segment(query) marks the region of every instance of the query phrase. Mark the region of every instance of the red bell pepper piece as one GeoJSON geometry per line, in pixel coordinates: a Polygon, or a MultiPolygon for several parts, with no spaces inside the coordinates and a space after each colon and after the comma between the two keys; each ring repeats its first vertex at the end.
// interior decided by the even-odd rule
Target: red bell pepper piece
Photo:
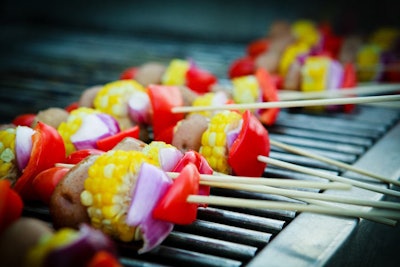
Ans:
{"type": "MultiPolygon", "coordinates": [[[[272,76],[263,68],[259,68],[256,72],[256,77],[258,81],[262,91],[262,98],[264,102],[280,101],[279,100],[278,96],[278,92],[276,84],[273,80],[272,76]]],[[[267,109],[261,109],[259,112],[259,118],[261,122],[267,125],[273,125],[277,119],[280,109],[278,108],[271,108],[267,109]]]]}
{"type": "Polygon", "coordinates": [[[49,205],[51,197],[57,184],[62,180],[65,175],[71,168],[55,166],[45,170],[41,172],[33,178],[32,185],[33,189],[41,201],[46,204],[49,205]]]}
{"type": "Polygon", "coordinates": [[[242,76],[255,74],[254,73],[256,68],[254,60],[250,57],[246,56],[235,60],[230,66],[228,72],[228,77],[231,79],[242,76]]]}
{"type": "Polygon", "coordinates": [[[183,106],[183,99],[179,87],[175,86],[155,85],[149,85],[148,90],[153,112],[153,126],[154,140],[159,141],[163,141],[167,143],[171,143],[173,135],[172,130],[176,123],[184,118],[184,114],[180,113],[172,113],[172,108],[178,106],[183,106]],[[164,132],[167,131],[167,134],[164,132]]]}
{"type": "MultiPolygon", "coordinates": [[[[197,168],[200,174],[211,174],[213,173],[213,169],[212,169],[207,161],[201,154],[196,151],[190,150],[191,151],[187,151],[177,164],[173,170],[173,172],[181,172],[186,165],[190,163],[194,164],[197,168]]],[[[199,195],[206,195],[206,196],[210,195],[210,186],[203,185],[199,185],[199,195]]]]}
{"type": "Polygon", "coordinates": [[[32,136],[32,150],[30,158],[26,167],[22,172],[22,174],[18,179],[14,187],[15,190],[21,195],[23,199],[37,199],[37,197],[32,189],[32,181],[35,176],[44,170],[54,166],[57,163],[64,162],[66,153],[65,146],[62,138],[55,128],[41,122],[39,122],[35,128],[35,132],[32,136]]]}
{"type": "Polygon", "coordinates": [[[119,132],[119,133],[100,139],[96,141],[97,148],[103,151],[107,151],[110,150],[126,137],[132,137],[138,139],[139,135],[140,129],[138,125],[137,125],[127,129],[119,132]]]}
{"type": "Polygon", "coordinates": [[[257,157],[260,155],[267,156],[269,155],[270,147],[268,131],[266,129],[254,115],[247,109],[243,114],[243,122],[241,131],[229,150],[228,161],[235,175],[244,176],[261,177],[266,167],[265,163],[258,161],[257,157]]]}
{"type": "Polygon", "coordinates": [[[187,86],[192,90],[196,92],[201,94],[209,92],[211,89],[211,85],[216,84],[217,80],[216,76],[205,70],[200,69],[196,67],[190,67],[186,74],[186,86],[187,86]]]}
{"type": "Polygon", "coordinates": [[[249,44],[248,45],[246,49],[247,51],[247,56],[248,54],[251,58],[255,58],[257,57],[261,54],[267,51],[268,47],[269,47],[269,43],[268,39],[264,38],[256,40],[253,41],[249,44]]]}
{"type": "Polygon", "coordinates": [[[31,126],[33,122],[36,117],[36,114],[30,113],[26,113],[28,114],[23,114],[19,115],[13,119],[12,123],[16,126],[26,126],[31,127],[31,126]]]}
{"type": "Polygon", "coordinates": [[[74,110],[78,108],[79,108],[79,103],[77,102],[73,102],[71,103],[63,109],[67,110],[66,111],[70,113],[74,110]]]}
{"type": "Polygon", "coordinates": [[[135,79],[136,73],[137,75],[138,68],[136,67],[131,67],[129,68],[128,68],[122,72],[120,76],[120,80],[126,80],[135,79]]]}
{"type": "Polygon", "coordinates": [[[23,207],[23,202],[20,196],[10,187],[12,183],[8,180],[4,179],[0,181],[0,235],[4,230],[21,216],[23,207]]]}
{"type": "Polygon", "coordinates": [[[200,176],[196,166],[189,162],[182,170],[179,176],[175,180],[166,193],[159,201],[154,209],[152,214],[155,219],[157,219],[183,225],[193,223],[197,217],[198,204],[194,203],[188,203],[187,200],[188,196],[194,194],[198,194],[200,176]]]}
{"type": "Polygon", "coordinates": [[[89,262],[87,265],[87,267],[122,267],[122,266],[118,261],[116,257],[112,254],[106,251],[98,251],[89,262]]]}
{"type": "Polygon", "coordinates": [[[75,151],[68,155],[64,162],[67,164],[77,164],[87,157],[91,155],[99,155],[105,153],[103,150],[88,148],[90,149],[83,149],[75,151]]]}
{"type": "MultiPolygon", "coordinates": [[[[344,75],[343,79],[342,86],[341,86],[344,90],[352,88],[357,86],[357,76],[356,72],[355,67],[352,63],[348,63],[344,65],[344,75]]],[[[347,104],[343,106],[343,109],[344,111],[349,113],[353,111],[355,107],[355,105],[353,104],[347,104]]]]}

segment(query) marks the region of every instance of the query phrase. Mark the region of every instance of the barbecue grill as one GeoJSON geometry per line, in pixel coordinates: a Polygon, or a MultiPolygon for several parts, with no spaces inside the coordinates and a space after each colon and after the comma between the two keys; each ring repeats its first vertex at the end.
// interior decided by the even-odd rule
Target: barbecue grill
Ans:
{"type": "MultiPolygon", "coordinates": [[[[229,63],[243,55],[245,42],[249,41],[255,32],[264,32],[265,23],[249,29],[248,21],[239,16],[238,20],[246,25],[238,28],[238,39],[229,34],[220,35],[227,22],[221,22],[217,28],[202,24],[195,27],[193,22],[181,29],[175,24],[161,24],[188,6],[180,1],[173,2],[175,9],[170,6],[165,7],[167,13],[179,10],[169,16],[160,15],[160,21],[150,21],[145,19],[144,13],[135,13],[139,18],[114,20],[122,10],[105,1],[100,10],[112,9],[108,17],[100,12],[89,16],[88,9],[72,18],[68,12],[77,7],[82,8],[90,5],[62,5],[66,13],[57,12],[58,8],[44,1],[50,8],[46,11],[39,5],[28,4],[21,13],[13,12],[14,3],[4,4],[4,10],[10,12],[1,27],[0,96],[0,123],[8,123],[18,114],[38,111],[52,106],[64,107],[78,99],[82,91],[88,87],[116,80],[121,72],[128,67],[151,61],[167,63],[174,58],[191,58],[201,67],[214,73],[224,82],[229,63]],[[122,24],[135,21],[137,28],[121,30],[122,24]],[[104,24],[96,17],[104,15],[104,24]]],[[[125,266],[220,266],[229,267],[250,266],[397,266],[397,252],[400,239],[400,228],[384,225],[371,221],[281,210],[238,208],[229,208],[210,205],[206,208],[199,208],[198,220],[189,226],[176,226],[168,238],[157,248],[149,253],[137,255],[137,243],[118,243],[121,263],[125,266]]],[[[333,111],[317,112],[304,109],[283,109],[275,125],[268,128],[271,138],[318,153],[397,180],[400,176],[400,110],[379,105],[360,105],[351,113],[333,111]]],[[[367,181],[384,187],[388,186],[342,169],[272,147],[271,157],[332,173],[367,181]]],[[[212,188],[211,195],[296,202],[292,199],[272,195],[212,188]]],[[[325,181],[321,178],[291,171],[268,165],[263,176],[300,180],[325,181]]],[[[399,200],[362,189],[353,189],[348,192],[329,190],[322,191],[312,190],[324,194],[345,195],[373,200],[384,199],[394,201],[399,200]]],[[[39,218],[50,223],[51,219],[47,207],[34,202],[25,204],[24,215],[39,218]]],[[[213,8],[223,4],[205,0],[201,8],[213,8]]],[[[247,20],[258,8],[247,7],[247,20]]],[[[246,5],[237,0],[238,6],[233,10],[238,11],[246,5]]],[[[139,2],[136,7],[149,8],[150,4],[139,2]]],[[[156,10],[161,12],[160,7],[152,6],[156,10]]],[[[294,17],[294,10],[287,15],[294,17]]]]}

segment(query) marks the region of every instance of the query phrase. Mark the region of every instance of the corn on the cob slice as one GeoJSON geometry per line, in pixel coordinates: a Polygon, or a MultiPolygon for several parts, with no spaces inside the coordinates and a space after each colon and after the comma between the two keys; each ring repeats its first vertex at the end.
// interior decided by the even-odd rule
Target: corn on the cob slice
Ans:
{"type": "Polygon", "coordinates": [[[124,125],[124,121],[127,116],[128,118],[128,103],[130,96],[137,92],[146,92],[145,88],[139,83],[134,80],[121,80],[117,81],[111,82],[103,86],[103,87],[97,94],[94,100],[94,108],[100,111],[113,116],[119,121],[122,126],[124,125]]]}
{"type": "Polygon", "coordinates": [[[84,190],[81,195],[81,203],[87,207],[88,214],[91,219],[92,226],[101,230],[105,233],[126,242],[139,238],[136,228],[126,224],[126,217],[131,200],[131,196],[136,180],[136,176],[143,162],[147,162],[154,165],[154,161],[150,159],[140,151],[124,151],[114,150],[106,153],[98,157],[88,171],[88,177],[85,181],[84,186],[84,190]]]}
{"type": "Polygon", "coordinates": [[[259,84],[255,76],[253,75],[247,75],[245,76],[239,77],[232,79],[233,89],[233,100],[237,103],[253,103],[257,102],[260,98],[260,93],[259,84]]]}
{"type": "Polygon", "coordinates": [[[143,148],[142,153],[145,155],[154,162],[155,165],[159,167],[161,166],[160,157],[159,158],[160,152],[159,154],[160,149],[165,148],[175,148],[175,147],[171,145],[161,141],[153,141],[143,148]]]}
{"type": "Polygon", "coordinates": [[[70,139],[73,134],[79,129],[82,123],[83,118],[87,115],[96,113],[100,113],[99,111],[89,108],[84,107],[80,107],[80,108],[73,110],[68,117],[67,121],[66,122],[62,122],[57,129],[63,140],[66,148],[66,154],[68,155],[76,150],[73,144],[70,139]]]}
{"type": "Polygon", "coordinates": [[[185,60],[175,59],[171,61],[162,78],[162,83],[165,85],[184,85],[186,82],[186,74],[189,69],[190,65],[188,61],[185,60]]]}
{"type": "Polygon", "coordinates": [[[13,172],[14,169],[16,169],[15,160],[16,159],[15,152],[15,141],[16,131],[14,128],[11,128],[0,131],[0,179],[7,178],[9,178],[10,172],[13,172]]]}
{"type": "Polygon", "coordinates": [[[287,47],[283,53],[279,64],[279,73],[284,77],[286,77],[286,75],[292,62],[296,59],[296,57],[300,55],[308,52],[310,48],[309,45],[304,42],[298,42],[292,44],[287,47]]]}
{"type": "Polygon", "coordinates": [[[208,129],[203,133],[201,142],[201,146],[199,151],[206,159],[212,168],[216,171],[224,173],[230,173],[231,169],[229,166],[227,159],[228,155],[227,138],[227,133],[232,130],[238,127],[242,118],[240,114],[234,111],[229,111],[225,110],[213,116],[210,121],[208,129]]]}

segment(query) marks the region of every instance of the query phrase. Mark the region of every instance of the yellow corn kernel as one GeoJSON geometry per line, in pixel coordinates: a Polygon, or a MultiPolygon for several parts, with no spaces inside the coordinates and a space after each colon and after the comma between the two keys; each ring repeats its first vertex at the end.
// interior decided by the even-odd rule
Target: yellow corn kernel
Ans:
{"type": "Polygon", "coordinates": [[[258,82],[255,76],[253,75],[248,75],[240,77],[239,77],[232,79],[233,89],[233,100],[237,103],[255,103],[260,97],[260,91],[258,82]]]}
{"type": "Polygon", "coordinates": [[[157,166],[161,166],[159,155],[159,153],[160,149],[165,148],[173,148],[175,147],[171,145],[161,141],[153,141],[143,148],[142,153],[152,160],[153,160],[155,165],[157,166]]]}
{"type": "Polygon", "coordinates": [[[15,141],[16,131],[14,128],[11,128],[0,131],[0,179],[8,177],[9,171],[11,171],[15,166],[15,141]]]}
{"type": "Polygon", "coordinates": [[[110,82],[103,86],[96,95],[95,99],[93,104],[96,109],[112,116],[119,122],[121,128],[123,129],[127,126],[125,121],[128,116],[128,103],[130,96],[137,92],[146,92],[145,88],[141,84],[134,80],[117,80],[119,81],[110,82]]]}
{"type": "Polygon", "coordinates": [[[170,62],[170,63],[165,72],[162,78],[162,84],[167,85],[184,85],[186,82],[186,74],[189,69],[190,65],[188,61],[185,60],[175,59],[170,62]]]}
{"type": "Polygon", "coordinates": [[[203,133],[201,141],[201,146],[198,152],[203,155],[213,169],[216,171],[224,173],[230,173],[231,170],[227,162],[228,151],[227,146],[226,136],[229,131],[234,129],[239,126],[241,120],[241,116],[239,113],[232,111],[223,111],[218,113],[211,118],[208,129],[203,133]]]}
{"type": "Polygon", "coordinates": [[[301,89],[306,92],[311,91],[323,91],[327,89],[327,84],[329,72],[329,69],[331,61],[325,57],[315,56],[311,56],[306,59],[306,61],[302,69],[302,80],[301,89]]]}
{"type": "Polygon", "coordinates": [[[63,140],[66,148],[66,154],[68,155],[75,151],[76,150],[74,146],[70,140],[71,136],[79,129],[82,123],[83,118],[87,115],[92,114],[98,113],[100,112],[93,109],[84,107],[80,107],[80,108],[73,110],[70,114],[67,119],[67,121],[61,123],[57,129],[63,140]]]}
{"type": "Polygon", "coordinates": [[[146,155],[140,151],[125,151],[113,150],[99,156],[88,170],[88,177],[84,183],[84,190],[81,194],[81,203],[87,207],[87,211],[90,218],[92,226],[99,229],[108,234],[123,241],[130,241],[134,239],[135,228],[126,224],[125,220],[131,200],[131,194],[135,181],[135,177],[144,162],[155,164],[155,162],[146,155]]]}

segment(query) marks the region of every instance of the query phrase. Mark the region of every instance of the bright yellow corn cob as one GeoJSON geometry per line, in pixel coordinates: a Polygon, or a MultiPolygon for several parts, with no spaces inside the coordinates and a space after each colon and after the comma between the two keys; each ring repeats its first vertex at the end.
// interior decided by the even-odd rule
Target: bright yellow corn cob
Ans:
{"type": "Polygon", "coordinates": [[[87,115],[97,113],[99,113],[99,111],[89,108],[84,107],[80,107],[80,108],[73,110],[68,117],[67,121],[60,124],[57,130],[63,139],[66,149],[66,154],[68,155],[76,150],[74,146],[70,140],[71,136],[79,129],[82,123],[83,118],[87,115]]]}
{"type": "Polygon", "coordinates": [[[14,168],[15,168],[15,141],[16,131],[14,128],[11,128],[0,131],[0,179],[9,177],[8,176],[10,171],[14,168]]]}
{"type": "Polygon", "coordinates": [[[128,115],[128,103],[130,96],[136,92],[146,92],[145,88],[139,83],[134,80],[119,80],[117,81],[111,82],[103,86],[103,87],[97,94],[94,100],[94,105],[95,109],[105,113],[113,116],[119,121],[121,126],[125,125],[122,123],[128,115]]]}
{"type": "Polygon", "coordinates": [[[62,228],[53,234],[45,235],[41,237],[38,244],[31,248],[28,252],[26,256],[25,263],[26,261],[26,266],[37,267],[43,266],[46,257],[48,253],[49,253],[54,249],[59,248],[65,245],[70,243],[78,238],[79,238],[79,232],[73,229],[67,228],[62,228]]]}
{"type": "Polygon", "coordinates": [[[208,129],[203,133],[201,142],[201,146],[199,151],[206,159],[212,168],[216,171],[224,173],[230,173],[231,169],[227,161],[228,152],[227,145],[227,132],[236,128],[240,125],[241,119],[241,115],[237,112],[225,110],[216,114],[211,118],[208,129]]]}
{"type": "Polygon", "coordinates": [[[171,61],[162,78],[162,84],[167,85],[184,85],[186,82],[186,74],[189,69],[190,65],[188,61],[185,60],[175,59],[171,61]]]}
{"type": "Polygon", "coordinates": [[[171,145],[161,141],[153,141],[143,148],[142,153],[152,160],[153,160],[155,165],[157,166],[161,166],[159,155],[159,153],[160,149],[165,148],[173,148],[175,147],[171,145]]]}
{"type": "MultiPolygon", "coordinates": [[[[210,92],[202,95],[200,95],[192,102],[192,106],[211,106],[213,103],[214,98],[216,93],[212,92],[210,92]]],[[[190,113],[192,114],[196,113],[204,116],[210,118],[215,113],[211,111],[200,111],[198,112],[194,112],[190,113]]]]}
{"type": "Polygon", "coordinates": [[[105,233],[122,241],[128,242],[139,238],[135,228],[126,224],[126,218],[131,199],[131,193],[135,185],[136,177],[142,163],[147,162],[154,165],[154,162],[140,151],[122,151],[117,150],[110,151],[98,157],[88,171],[88,177],[85,181],[84,186],[84,190],[81,194],[81,203],[87,207],[88,214],[91,219],[92,226],[101,230],[105,233]]]}
{"type": "Polygon", "coordinates": [[[297,56],[308,52],[310,48],[308,44],[307,43],[298,41],[288,46],[283,53],[279,64],[279,73],[283,76],[281,77],[285,77],[288,71],[291,64],[293,63],[297,56]]]}
{"type": "Polygon", "coordinates": [[[260,96],[259,84],[258,81],[254,75],[247,75],[245,76],[244,76],[232,79],[233,89],[233,100],[237,103],[256,103],[260,96]]]}

